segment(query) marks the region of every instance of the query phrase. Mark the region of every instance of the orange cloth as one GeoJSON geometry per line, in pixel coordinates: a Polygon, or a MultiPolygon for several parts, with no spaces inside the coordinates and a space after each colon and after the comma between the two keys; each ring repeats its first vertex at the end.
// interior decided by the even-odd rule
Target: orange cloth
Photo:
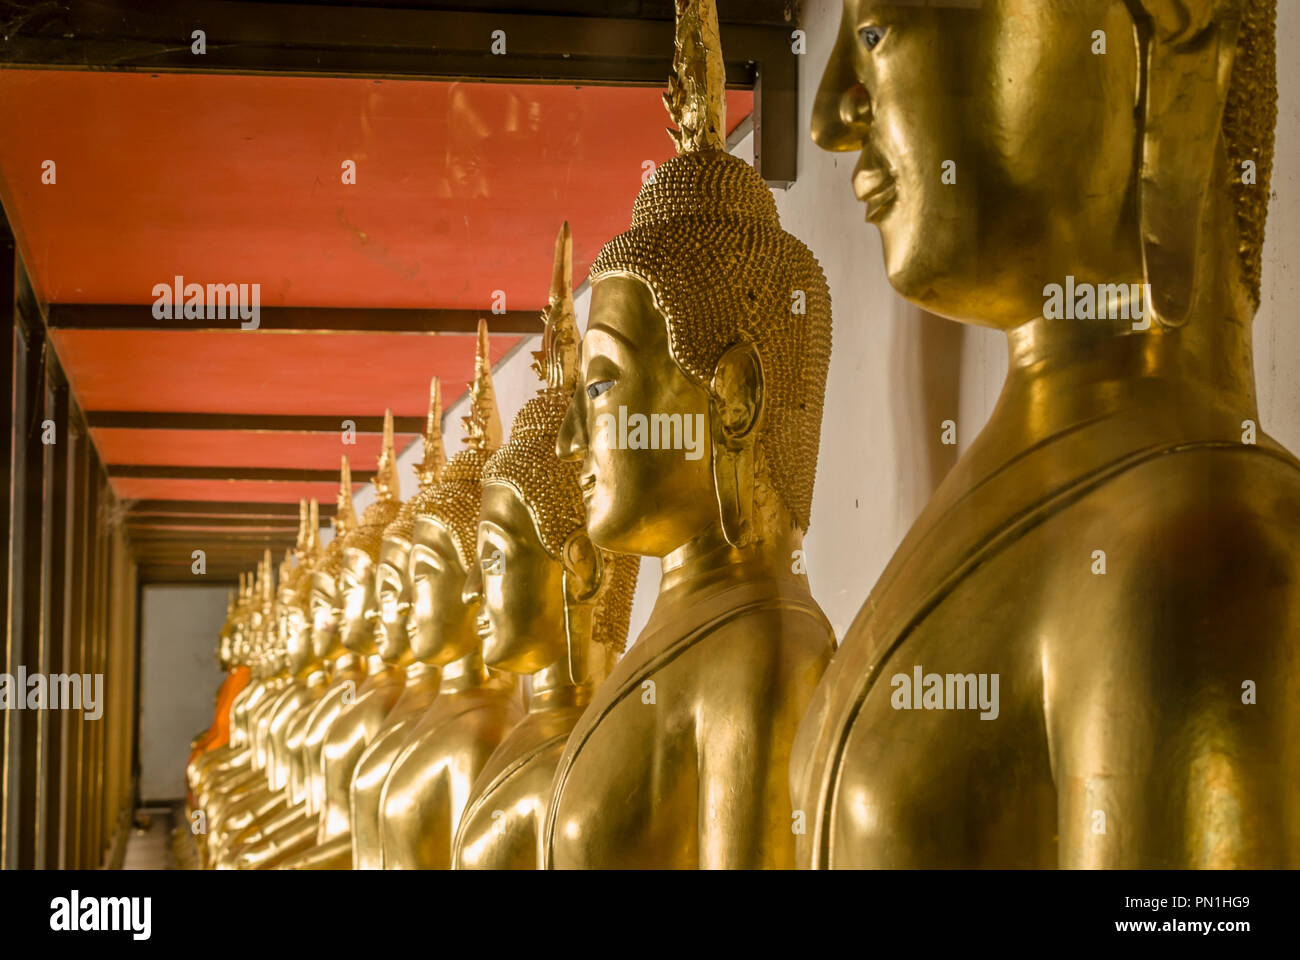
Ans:
{"type": "MultiPolygon", "coordinates": [[[[195,744],[189,757],[190,762],[205,752],[225,746],[229,743],[230,731],[231,708],[234,699],[248,683],[251,677],[251,670],[246,666],[241,666],[229,672],[217,693],[213,724],[195,744]]],[[[191,791],[187,790],[187,798],[192,808],[195,803],[195,799],[191,791]]]]}
{"type": "Polygon", "coordinates": [[[251,672],[247,666],[240,666],[229,673],[217,693],[214,722],[192,751],[191,758],[205,752],[222,747],[228,744],[230,736],[231,707],[234,699],[250,680],[251,672]]]}

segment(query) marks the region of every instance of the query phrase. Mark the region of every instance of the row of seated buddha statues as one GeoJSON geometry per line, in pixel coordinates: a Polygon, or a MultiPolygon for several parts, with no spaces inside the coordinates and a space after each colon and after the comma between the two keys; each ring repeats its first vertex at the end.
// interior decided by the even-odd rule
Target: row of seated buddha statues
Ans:
{"type": "Polygon", "coordinates": [[[831,297],[818,260],[781,226],[772,192],[749,164],[727,152],[722,49],[712,0],[677,0],[676,58],[666,97],[678,151],[640,189],[629,230],[605,244],[592,266],[589,323],[580,339],[572,299],[572,236],[561,228],[536,370],[542,384],[502,439],[482,326],[462,450],[445,463],[435,382],[415,494],[400,500],[389,419],[371,504],[356,518],[345,460],[333,540],[320,549],[315,505],[304,505],[301,536],[274,589],[269,555],[233,601],[218,646],[227,675],[213,725],[195,744],[187,775],[205,865],[232,868],[425,868],[998,866],[1230,867],[1300,865],[1300,777],[1292,767],[1300,723],[1294,636],[1300,621],[1300,461],[1259,429],[1251,355],[1275,122],[1274,0],[989,0],[981,4],[891,4],[845,0],[843,21],[812,108],[813,139],[826,150],[860,152],[852,186],[881,236],[887,279],[903,297],[939,315],[1006,331],[1011,364],[999,403],[907,534],[839,646],[799,561],[810,519],[831,344],[831,297]],[[1145,292],[1140,320],[1092,305],[1068,319],[1044,308],[1049,286],[1067,282],[1145,292]],[[627,411],[656,417],[665,431],[699,425],[703,455],[627,437],[627,411]],[[663,575],[647,624],[626,644],[639,557],[659,558],[663,575]],[[996,710],[944,709],[944,681],[1000,677],[996,710]]]}

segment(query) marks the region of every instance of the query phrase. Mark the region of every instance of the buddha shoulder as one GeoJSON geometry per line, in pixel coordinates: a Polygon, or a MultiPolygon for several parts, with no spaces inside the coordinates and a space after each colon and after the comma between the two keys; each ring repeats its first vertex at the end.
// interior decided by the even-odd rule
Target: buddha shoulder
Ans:
{"type": "Polygon", "coordinates": [[[471,748],[483,752],[486,743],[485,757],[517,722],[522,712],[520,703],[508,692],[488,690],[446,699],[440,704],[435,704],[435,722],[424,736],[426,748],[448,754],[471,748]]]}
{"type": "MultiPolygon", "coordinates": [[[[1120,478],[1125,489],[1103,491],[1104,498],[1127,504],[1124,512],[1094,510],[1077,530],[1079,536],[1071,628],[1062,621],[1049,631],[1049,652],[1073,678],[1065,687],[1078,693],[1080,709],[1088,709],[1088,677],[1104,678],[1113,695],[1151,697],[1155,691],[1177,691],[1192,708],[1206,696],[1239,703],[1247,680],[1261,685],[1281,675],[1283,663],[1294,659],[1295,638],[1300,630],[1300,556],[1293,547],[1300,525],[1300,464],[1280,451],[1219,448],[1162,457],[1120,478]]],[[[1057,564],[1057,581],[1062,580],[1063,561],[1057,564]]]]}
{"type": "Polygon", "coordinates": [[[630,666],[631,672],[622,676],[623,682],[656,676],[674,677],[671,688],[692,690],[691,699],[725,704],[746,697],[763,699],[793,697],[804,703],[819,680],[834,650],[834,635],[828,621],[815,604],[787,605],[776,602],[748,607],[708,623],[684,649],[676,644],[682,638],[668,638],[660,650],[647,649],[638,657],[629,656],[619,667],[630,666]]]}

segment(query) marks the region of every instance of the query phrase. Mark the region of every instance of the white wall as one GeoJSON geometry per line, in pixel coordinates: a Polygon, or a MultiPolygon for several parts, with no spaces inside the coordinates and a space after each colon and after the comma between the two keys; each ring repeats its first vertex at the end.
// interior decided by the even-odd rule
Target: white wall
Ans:
{"type": "MultiPolygon", "coordinates": [[[[952,462],[986,422],[1007,371],[1006,338],[998,332],[942,320],[907,304],[892,290],[884,273],[878,231],[867,223],[849,184],[856,153],[830,154],[817,148],[808,135],[812,100],[838,27],[841,0],[807,0],[803,12],[809,47],[800,64],[799,171],[795,186],[775,193],[784,228],[810,246],[827,275],[833,300],[834,336],[811,527],[805,542],[812,590],[841,638],[895,549],[952,462]],[[937,443],[942,420],[958,422],[957,449],[937,443]]],[[[1300,2],[1279,2],[1278,29],[1280,105],[1261,308],[1255,324],[1256,364],[1262,427],[1296,453],[1300,450],[1300,280],[1293,258],[1300,242],[1300,56],[1300,2]]],[[[532,337],[498,367],[495,377],[505,428],[538,383],[529,366],[536,339],[532,337]]],[[[647,617],[659,579],[657,562],[645,560],[631,626],[634,637],[647,617]]],[[[458,450],[464,400],[449,410],[445,423],[449,455],[458,450]]],[[[417,446],[400,458],[406,492],[415,488],[412,466],[421,456],[417,446]]],[[[752,160],[752,140],[746,138],[733,152],[752,160]]],[[[587,296],[578,299],[579,324],[585,329],[587,296]]],[[[357,500],[359,510],[372,494],[368,491],[357,500]]]]}
{"type": "Polygon", "coordinates": [[[1255,366],[1262,428],[1295,454],[1300,455],[1300,310],[1300,263],[1296,263],[1300,242],[1300,2],[1281,0],[1278,4],[1277,29],[1279,104],[1274,167],[1263,264],[1261,306],[1255,322],[1255,366]]]}
{"type": "Polygon", "coordinates": [[[140,798],[145,801],[185,797],[184,773],[192,737],[210,726],[213,717],[214,697],[225,676],[216,661],[216,640],[225,618],[228,588],[217,586],[154,586],[143,587],[141,626],[140,798]]]}

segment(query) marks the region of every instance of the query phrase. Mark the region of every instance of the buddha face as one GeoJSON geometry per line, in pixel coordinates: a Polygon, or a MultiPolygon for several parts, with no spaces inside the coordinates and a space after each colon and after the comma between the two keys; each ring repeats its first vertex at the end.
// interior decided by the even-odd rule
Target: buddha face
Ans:
{"type": "Polygon", "coordinates": [[[376,570],[376,588],[379,606],[379,625],[375,631],[380,655],[387,663],[401,665],[413,659],[408,634],[409,613],[412,601],[408,576],[409,546],[404,540],[386,538],[382,543],[379,563],[376,570]]]}
{"type": "Polygon", "coordinates": [[[859,152],[852,188],[881,234],[887,273],[895,289],[924,308],[954,318],[1007,329],[1042,315],[1046,283],[1063,283],[1067,274],[1093,282],[1140,282],[1141,264],[1135,202],[1137,62],[1134,25],[1124,0],[983,0],[979,3],[939,4],[845,0],[841,28],[813,106],[813,139],[826,150],[859,152]],[[1105,54],[1095,53],[1098,31],[1104,31],[1105,54]]]}
{"type": "Polygon", "coordinates": [[[304,610],[293,601],[281,604],[278,616],[281,625],[280,642],[286,652],[290,670],[296,674],[307,665],[313,654],[308,619],[304,610]]]}
{"type": "Polygon", "coordinates": [[[484,487],[477,538],[477,563],[465,583],[465,600],[478,606],[477,626],[486,664],[521,674],[531,674],[566,656],[564,585],[562,564],[548,554],[539,537],[530,512],[510,485],[489,482],[484,487]]]}
{"type": "Polygon", "coordinates": [[[313,573],[310,604],[311,626],[310,632],[312,648],[315,656],[322,659],[333,657],[338,651],[342,608],[337,604],[335,579],[325,573],[313,573]]]}
{"type": "Polygon", "coordinates": [[[378,600],[375,588],[375,563],[366,551],[355,548],[346,548],[344,552],[344,566],[339,579],[342,598],[342,643],[350,650],[365,655],[376,652],[375,633],[375,622],[378,617],[378,600]]]}
{"type": "Polygon", "coordinates": [[[580,480],[591,539],[599,546],[619,552],[661,557],[702,534],[718,530],[720,523],[709,455],[690,458],[684,449],[635,449],[606,424],[618,424],[622,407],[626,416],[678,415],[704,427],[699,441],[708,452],[709,393],[682,371],[669,352],[666,321],[655,305],[651,291],[639,279],[613,275],[597,282],[593,288],[588,328],[582,343],[580,377],[572,404],[558,436],[557,450],[563,459],[581,460],[580,480]]]}
{"type": "Polygon", "coordinates": [[[408,618],[408,636],[413,657],[436,666],[449,663],[470,653],[478,644],[475,626],[476,605],[467,605],[462,597],[467,572],[456,548],[454,539],[439,519],[425,516],[416,518],[408,568],[413,603],[408,618]]]}

